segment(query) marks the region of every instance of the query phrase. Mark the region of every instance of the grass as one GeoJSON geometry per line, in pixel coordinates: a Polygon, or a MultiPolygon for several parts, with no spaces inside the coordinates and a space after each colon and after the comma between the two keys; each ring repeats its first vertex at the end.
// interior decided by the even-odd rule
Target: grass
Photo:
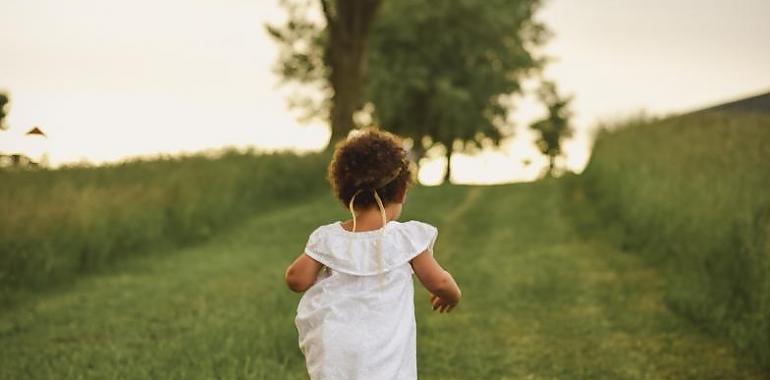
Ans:
{"type": "MultiPolygon", "coordinates": [[[[463,304],[448,316],[430,312],[426,291],[417,290],[418,360],[420,379],[761,379],[764,375],[738,355],[728,341],[706,335],[665,307],[665,278],[642,258],[619,251],[614,244],[582,234],[573,228],[569,215],[575,210],[557,182],[506,186],[415,188],[410,195],[403,219],[422,219],[440,227],[436,255],[455,275],[464,290],[463,304]]],[[[286,265],[300,252],[308,235],[316,225],[347,217],[344,209],[328,196],[312,196],[294,204],[259,213],[197,246],[128,257],[119,267],[83,277],[68,288],[43,291],[0,313],[0,379],[150,379],[307,379],[293,321],[298,296],[285,289],[281,278],[286,265]]]]}
{"type": "Polygon", "coordinates": [[[69,283],[82,273],[108,267],[116,261],[156,248],[154,252],[166,252],[171,247],[199,242],[261,210],[268,209],[325,189],[321,176],[315,174],[322,172],[327,160],[323,155],[298,156],[286,154],[260,155],[249,153],[226,152],[217,158],[202,155],[145,161],[135,161],[103,167],[72,167],[60,170],[6,170],[0,172],[0,227],[0,305],[8,304],[19,298],[19,290],[42,288],[69,283]]]}
{"type": "Polygon", "coordinates": [[[770,371],[770,115],[710,112],[694,114],[657,121],[634,121],[599,136],[590,162],[584,173],[576,179],[582,192],[599,211],[599,218],[584,225],[586,231],[616,229],[615,241],[626,249],[639,252],[647,261],[656,265],[666,274],[666,300],[670,307],[713,333],[728,337],[742,350],[770,371]]]}

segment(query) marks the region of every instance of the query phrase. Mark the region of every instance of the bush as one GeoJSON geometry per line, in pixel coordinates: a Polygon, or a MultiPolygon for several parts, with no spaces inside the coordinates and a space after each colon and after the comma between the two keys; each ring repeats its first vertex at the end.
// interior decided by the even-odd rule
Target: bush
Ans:
{"type": "Polygon", "coordinates": [[[751,353],[765,368],[770,368],[770,116],[754,114],[699,113],[652,122],[637,121],[599,135],[590,162],[583,175],[576,179],[591,203],[596,206],[603,223],[622,227],[622,244],[629,249],[641,252],[667,272],[667,301],[672,308],[717,333],[728,336],[741,348],[751,353]]]}
{"type": "Polygon", "coordinates": [[[229,151],[217,157],[198,155],[184,157],[133,161],[101,167],[72,167],[55,170],[0,170],[0,260],[0,297],[5,298],[18,288],[39,288],[70,280],[78,273],[102,267],[117,259],[136,254],[151,248],[192,243],[206,238],[216,231],[251,215],[325,190],[324,175],[328,157],[319,153],[301,157],[290,154],[258,154],[229,151]]]}

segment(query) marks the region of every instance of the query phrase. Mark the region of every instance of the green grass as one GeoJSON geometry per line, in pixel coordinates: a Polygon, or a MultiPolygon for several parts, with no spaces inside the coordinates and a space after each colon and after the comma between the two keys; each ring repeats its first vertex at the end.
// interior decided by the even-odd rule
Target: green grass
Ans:
{"type": "Polygon", "coordinates": [[[0,270],[0,305],[9,304],[19,297],[19,290],[49,287],[70,282],[82,273],[107,267],[129,255],[134,255],[156,248],[155,252],[165,252],[168,247],[199,242],[261,210],[267,209],[326,190],[321,176],[328,158],[318,154],[301,157],[288,154],[256,155],[252,153],[226,152],[217,158],[201,155],[144,161],[135,161],[103,167],[74,167],[57,170],[0,170],[0,270]]]}
{"type": "MultiPolygon", "coordinates": [[[[464,290],[463,304],[447,316],[431,312],[425,290],[417,290],[418,358],[420,379],[758,379],[764,375],[742,360],[728,341],[706,335],[670,311],[664,303],[665,279],[642,258],[619,251],[613,244],[587,236],[574,229],[569,216],[575,210],[557,182],[509,186],[415,188],[410,195],[403,219],[420,219],[437,225],[440,233],[435,255],[455,276],[464,290]]],[[[130,257],[111,270],[85,276],[67,288],[40,292],[0,314],[0,379],[307,379],[293,321],[298,296],[289,292],[281,282],[284,268],[302,249],[309,233],[319,224],[347,217],[344,209],[328,196],[316,196],[259,214],[197,246],[130,257]]]]}
{"type": "Polygon", "coordinates": [[[697,324],[716,334],[729,337],[739,348],[770,371],[770,115],[723,113],[699,113],[652,122],[640,121],[631,122],[612,132],[600,135],[594,149],[593,157],[584,173],[576,179],[579,191],[599,210],[599,219],[584,224],[586,231],[614,230],[615,242],[629,250],[637,251],[666,274],[666,297],[668,305],[697,324]]]}

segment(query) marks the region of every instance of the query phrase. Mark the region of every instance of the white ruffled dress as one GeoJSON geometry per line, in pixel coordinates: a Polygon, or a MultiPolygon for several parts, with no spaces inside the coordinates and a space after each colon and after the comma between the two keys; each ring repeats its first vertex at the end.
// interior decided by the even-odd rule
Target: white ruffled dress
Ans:
{"type": "Polygon", "coordinates": [[[353,232],[343,229],[340,222],[323,225],[311,233],[304,252],[324,266],[315,284],[305,292],[299,303],[295,322],[299,335],[299,345],[306,358],[307,369],[312,380],[402,380],[417,379],[416,350],[416,326],[414,312],[414,292],[410,260],[425,250],[432,252],[438,229],[428,224],[416,221],[400,222],[392,221],[387,223],[384,230],[353,232]]]}

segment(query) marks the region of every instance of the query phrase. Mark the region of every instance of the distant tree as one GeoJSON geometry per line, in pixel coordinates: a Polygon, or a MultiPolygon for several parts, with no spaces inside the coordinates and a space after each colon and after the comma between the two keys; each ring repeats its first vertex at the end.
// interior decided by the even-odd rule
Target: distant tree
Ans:
{"type": "Polygon", "coordinates": [[[363,105],[363,83],[366,71],[366,58],[369,33],[382,0],[281,0],[281,4],[287,9],[289,18],[283,26],[267,25],[268,32],[279,44],[281,51],[279,56],[278,71],[284,80],[313,86],[320,90],[322,99],[318,100],[311,97],[297,97],[292,104],[304,108],[308,117],[326,113],[330,122],[332,135],[331,143],[343,138],[354,128],[353,113],[363,105]],[[317,3],[322,11],[325,22],[325,26],[313,21],[307,12],[317,3]]]}
{"type": "Polygon", "coordinates": [[[6,107],[9,102],[9,97],[4,93],[0,93],[0,130],[5,130],[6,128],[5,123],[4,125],[5,118],[7,115],[6,107]]]}
{"type": "Polygon", "coordinates": [[[570,109],[571,97],[564,97],[558,94],[556,86],[553,82],[544,82],[538,92],[538,96],[540,100],[547,108],[547,116],[531,124],[530,128],[538,132],[539,136],[535,142],[539,150],[549,158],[548,176],[553,176],[556,169],[556,158],[563,154],[562,145],[563,139],[570,137],[573,131],[570,123],[571,113],[570,109]]]}
{"type": "Polygon", "coordinates": [[[533,18],[541,3],[537,0],[423,0],[389,0],[384,4],[373,31],[370,59],[370,76],[367,83],[368,97],[374,105],[375,122],[384,128],[414,140],[415,155],[418,160],[430,146],[423,145],[423,141],[442,144],[446,149],[447,165],[445,180],[451,179],[451,157],[457,149],[465,150],[477,148],[485,141],[495,144],[512,131],[508,116],[512,105],[512,95],[521,91],[521,80],[542,66],[543,60],[536,57],[533,50],[544,42],[548,35],[545,26],[533,18]]]}

